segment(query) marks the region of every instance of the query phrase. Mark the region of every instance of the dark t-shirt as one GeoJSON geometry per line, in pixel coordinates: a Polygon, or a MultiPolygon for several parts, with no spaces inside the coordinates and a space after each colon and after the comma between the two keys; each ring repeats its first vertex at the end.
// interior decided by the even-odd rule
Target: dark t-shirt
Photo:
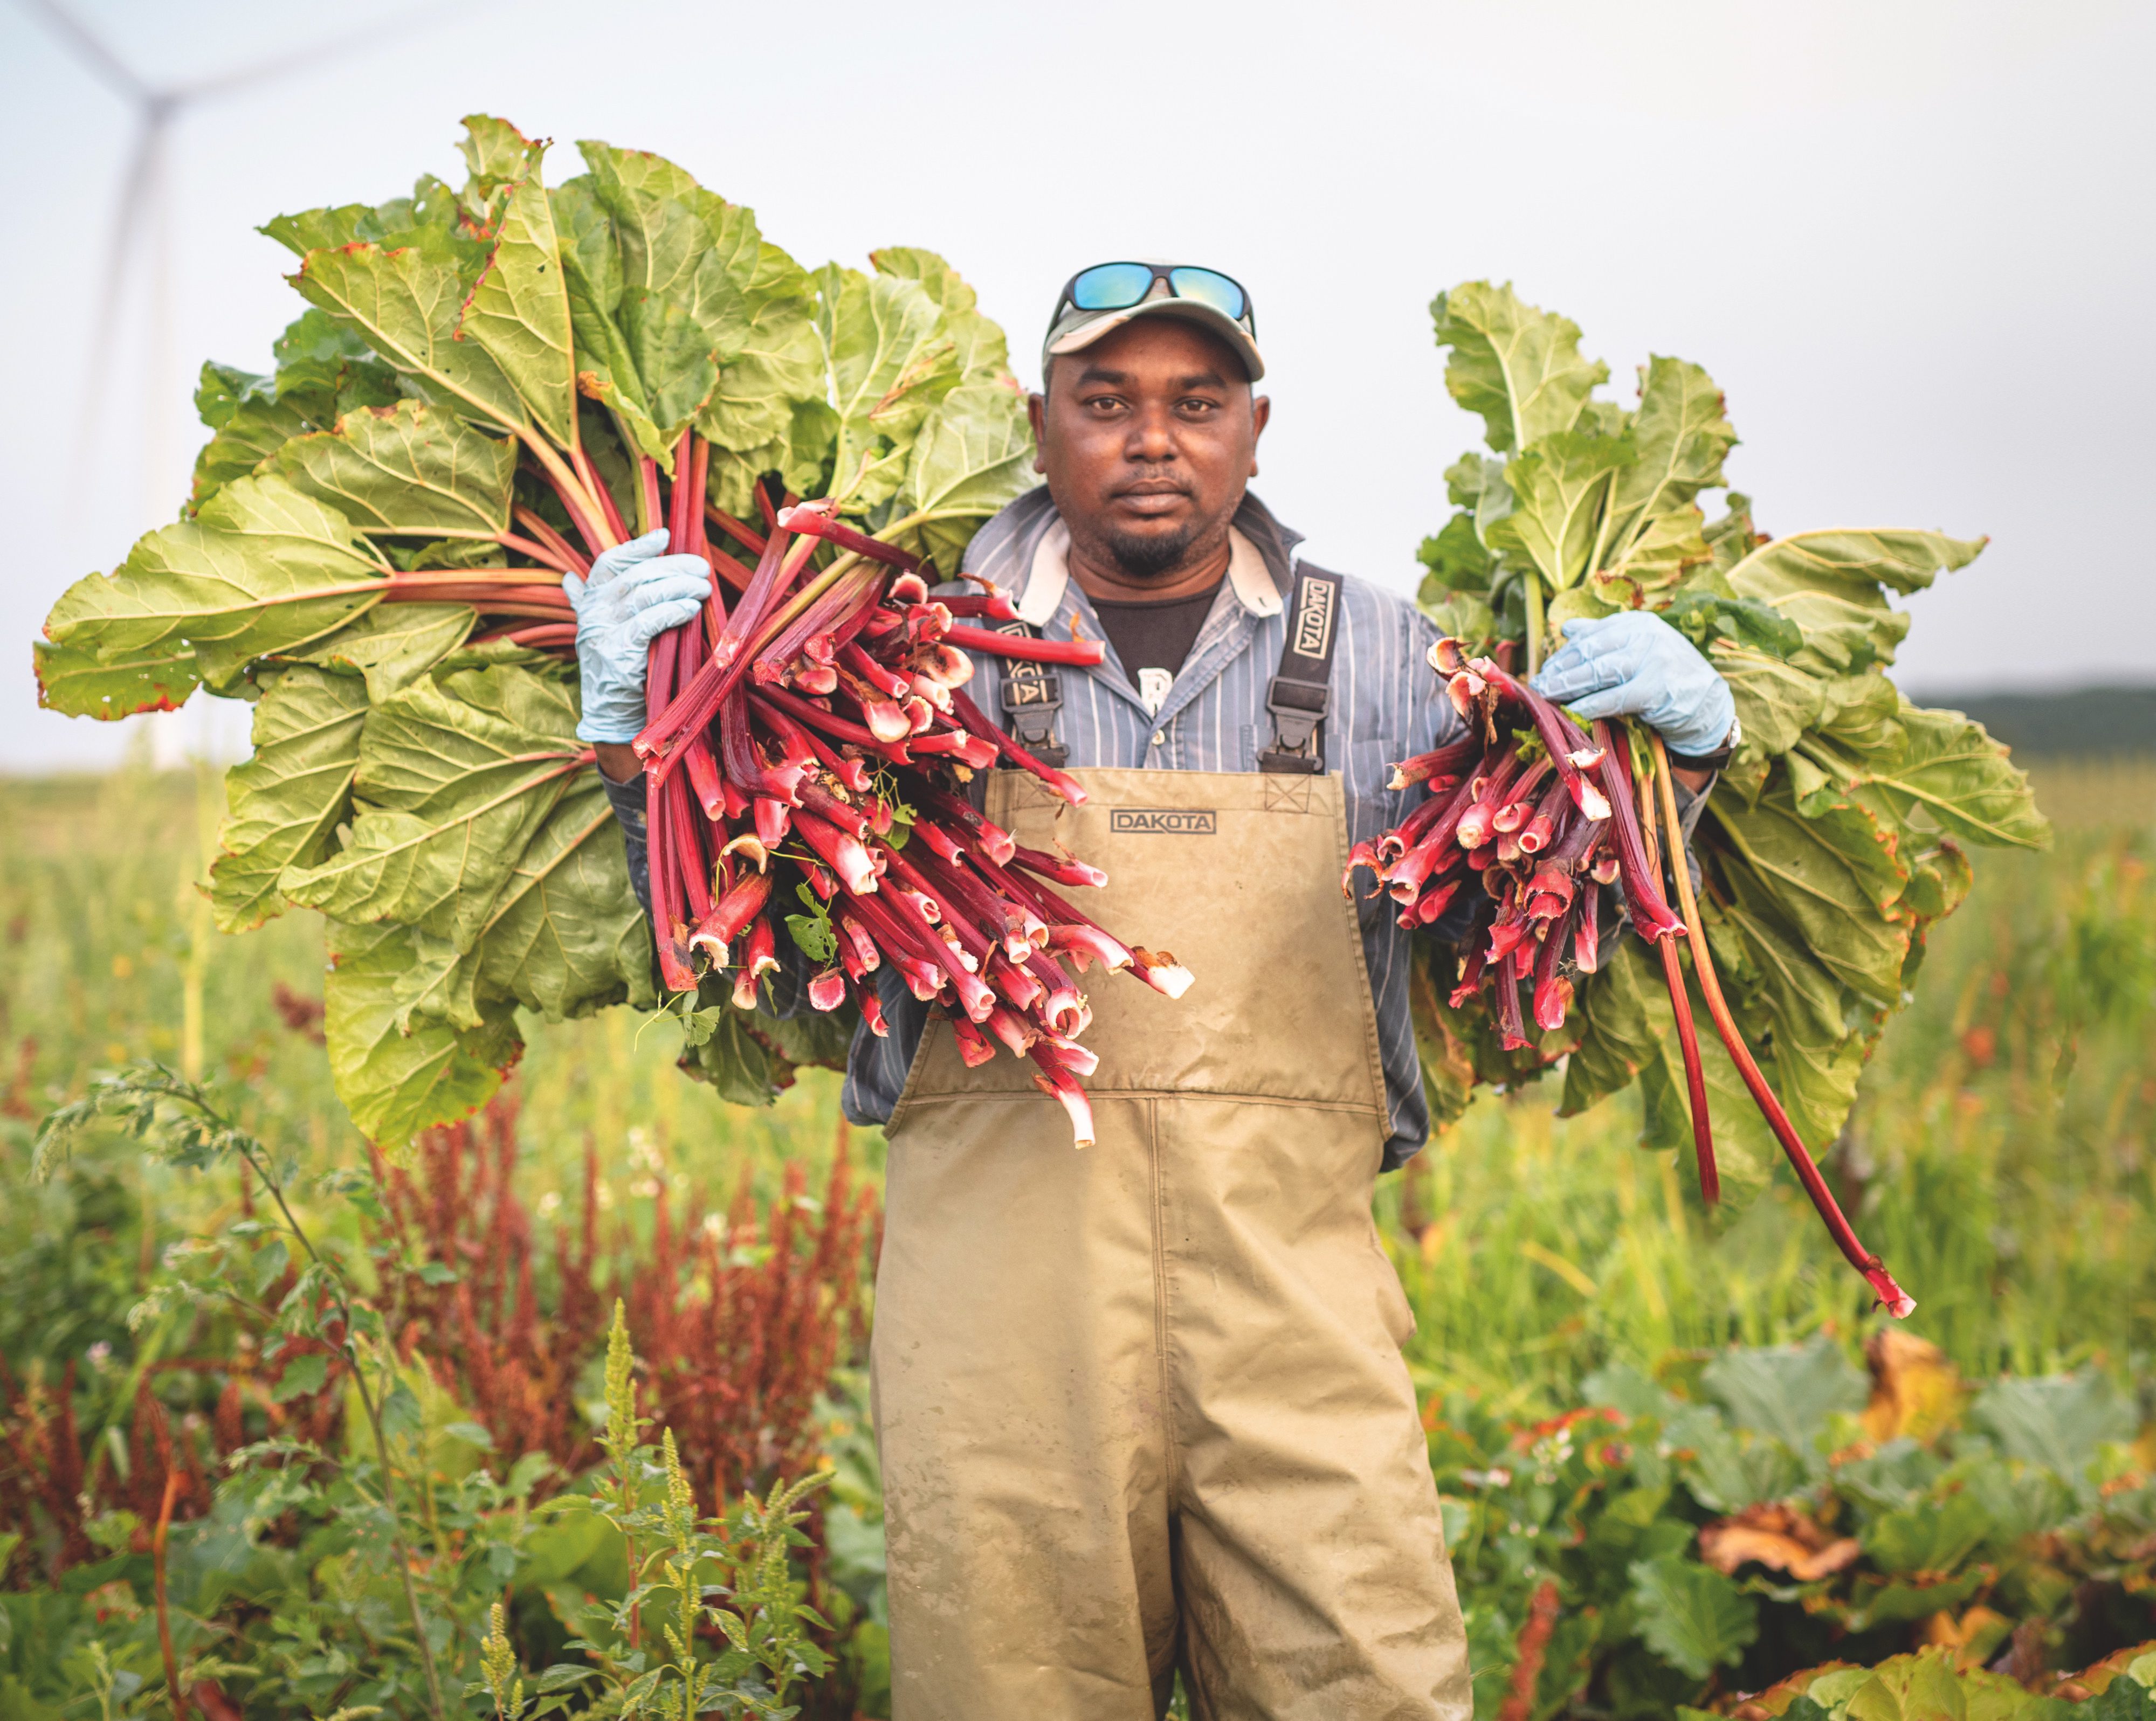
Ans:
{"type": "Polygon", "coordinates": [[[1135,684],[1143,668],[1162,669],[1171,678],[1178,674],[1213,607],[1219,588],[1218,582],[1204,592],[1188,597],[1164,602],[1093,600],[1093,607],[1126,674],[1135,684]]]}

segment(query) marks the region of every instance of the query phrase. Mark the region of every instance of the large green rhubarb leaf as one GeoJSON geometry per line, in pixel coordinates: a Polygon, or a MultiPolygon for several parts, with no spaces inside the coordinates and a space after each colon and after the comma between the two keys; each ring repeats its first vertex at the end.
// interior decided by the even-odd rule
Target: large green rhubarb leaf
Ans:
{"type": "Polygon", "coordinates": [[[1904,744],[1883,759],[1856,756],[1823,738],[1805,742],[1789,764],[1800,807],[1808,812],[1820,796],[1870,791],[1902,822],[1919,817],[1955,836],[1990,846],[2047,847],[2050,825],[2035,807],[2025,773],[2010,765],[2007,749],[1960,713],[1924,709],[1902,700],[1896,717],[1904,744]]]}
{"type": "Polygon", "coordinates": [[[178,709],[199,684],[192,648],[177,641],[102,658],[88,646],[60,645],[42,639],[33,642],[33,654],[40,706],[65,715],[110,721],[144,712],[178,709]]]}
{"type": "Polygon", "coordinates": [[[561,447],[572,446],[576,439],[576,370],[568,290],[550,205],[539,169],[546,145],[531,143],[504,122],[475,116],[465,122],[475,132],[469,154],[479,178],[481,166],[515,166],[522,176],[506,189],[490,252],[464,309],[459,335],[475,341],[492,356],[544,431],[561,447]],[[490,153],[510,156],[497,164],[489,160],[490,153]],[[511,139],[521,150],[504,148],[511,139]]]}
{"type": "Polygon", "coordinates": [[[495,902],[530,843],[590,755],[573,737],[577,707],[572,688],[516,666],[499,666],[424,678],[374,708],[362,736],[355,796],[359,806],[346,847],[317,866],[289,870],[280,885],[290,899],[344,920],[389,920],[412,926],[469,950],[491,919],[495,902]]]}
{"type": "Polygon", "coordinates": [[[1907,593],[1927,587],[1938,572],[1955,571],[1975,559],[1985,540],[1958,540],[1926,531],[1827,530],[1797,533],[1754,548],[1730,570],[1727,581],[1736,595],[1768,602],[1801,627],[1806,648],[1797,661],[1816,674],[1856,674],[1876,663],[1890,662],[1909,624],[1907,616],[1891,610],[1881,586],[1907,593]]]}
{"type": "Polygon", "coordinates": [[[932,252],[915,248],[891,247],[872,251],[870,257],[878,273],[918,281],[926,288],[943,316],[943,332],[954,341],[954,361],[962,382],[1010,380],[1007,340],[1000,326],[978,310],[978,295],[945,259],[932,252]]]}
{"type": "Polygon", "coordinates": [[[284,894],[341,921],[399,921],[470,950],[526,846],[589,755],[576,739],[576,696],[559,681],[504,663],[424,678],[373,709],[360,743],[360,772],[352,790],[359,807],[348,845],[316,867],[297,867],[281,878],[284,894]]]}
{"type": "Polygon", "coordinates": [[[197,512],[223,484],[256,470],[291,437],[330,429],[346,411],[395,403],[402,393],[395,372],[376,361],[352,330],[312,309],[289,326],[273,346],[277,366],[272,376],[258,376],[214,363],[203,366],[194,399],[199,417],[215,433],[198,456],[188,512],[197,512]]]}
{"type": "Polygon", "coordinates": [[[1491,527],[1487,540],[1491,547],[1519,551],[1532,564],[1549,592],[1560,592],[1575,585],[1586,570],[1612,474],[1633,464],[1639,457],[1630,438],[1568,431],[1553,434],[1534,443],[1507,466],[1504,475],[1513,497],[1512,510],[1491,527]]]}
{"type": "Polygon", "coordinates": [[[295,436],[277,452],[278,469],[295,487],[337,508],[362,531],[446,538],[493,539],[508,530],[517,445],[513,440],[487,436],[444,409],[408,398],[392,407],[364,409],[345,415],[333,431],[295,436]]]}
{"type": "Polygon", "coordinates": [[[630,889],[619,826],[595,772],[579,773],[518,858],[473,944],[461,951],[452,940],[419,935],[414,945],[421,960],[398,988],[400,1011],[441,1019],[458,1028],[477,1027],[494,1006],[506,998],[556,1021],[625,1001],[647,1009],[655,1003],[649,926],[630,889]]]}
{"type": "Polygon", "coordinates": [[[196,511],[227,483],[249,474],[275,455],[288,439],[326,426],[312,414],[326,404],[323,397],[311,392],[281,398],[273,380],[208,361],[202,367],[194,399],[199,417],[214,433],[197,455],[189,508],[196,511]]]}
{"type": "Polygon", "coordinates": [[[1896,922],[1883,918],[1871,884],[1860,876],[1833,840],[1837,832],[1827,822],[1801,817],[1788,802],[1785,791],[1770,790],[1750,809],[1711,800],[1707,813],[1732,845],[1720,863],[1741,908],[1787,925],[1793,938],[1838,980],[1882,1009],[1899,1001],[1901,973],[1911,937],[1906,918],[1896,922]]]}
{"type": "Polygon", "coordinates": [[[1430,305],[1439,346],[1452,349],[1445,376],[1447,389],[1463,407],[1484,417],[1489,447],[1502,454],[1527,448],[1548,436],[1571,430],[1579,420],[1592,390],[1609,377],[1607,365],[1583,358],[1578,348],[1582,331],[1568,320],[1523,304],[1511,288],[1476,281],[1440,295],[1430,305]]]}
{"type": "Polygon", "coordinates": [[[452,187],[433,175],[422,175],[410,195],[373,206],[358,204],[330,207],[273,218],[259,229],[304,259],[311,252],[363,243],[393,250],[421,243],[437,248],[468,274],[475,274],[485,256],[485,244],[468,231],[459,200],[452,187]]]}
{"type": "Polygon", "coordinates": [[[916,529],[919,541],[942,568],[955,574],[965,545],[981,522],[1034,485],[1034,443],[1024,398],[1014,385],[992,381],[966,383],[953,390],[932,412],[914,445],[906,481],[895,505],[901,515],[926,513],[958,516],[927,521],[916,529]]]}
{"type": "Polygon", "coordinates": [[[756,274],[761,241],[752,213],[711,195],[683,170],[659,156],[588,141],[579,142],[592,195],[610,216],[619,249],[622,275],[621,325],[652,420],[670,443],[696,416],[717,387],[720,364],[737,354],[750,325],[743,284],[756,274]]]}
{"type": "MultiPolygon", "coordinates": [[[[1641,1145],[1676,1152],[1685,1186],[1697,1198],[1697,1170],[1685,1075],[1672,1010],[1658,954],[1630,933],[1605,940],[1599,971],[1578,992],[1574,1008],[1581,1037],[1567,1061],[1561,1111],[1573,1115],[1637,1079],[1643,1093],[1641,1145]]],[[[1703,1002],[1694,989],[1691,996],[1725,1203],[1730,1211],[1740,1211],[1770,1180],[1778,1150],[1729,1058],[1716,1040],[1703,1002]]]]}
{"type": "Polygon", "coordinates": [[[915,436],[929,412],[957,382],[956,343],[943,332],[940,307],[921,282],[887,274],[865,275],[834,264],[817,272],[817,327],[828,371],[828,402],[836,418],[834,493],[846,499],[849,511],[866,511],[893,495],[902,482],[915,436]]]}
{"type": "Polygon", "coordinates": [[[1738,439],[1724,413],[1722,395],[1703,368],[1679,359],[1654,356],[1642,373],[1640,404],[1630,429],[1637,458],[1617,474],[1611,493],[1604,565],[1621,564],[1659,520],[1691,504],[1701,490],[1722,484],[1722,460],[1738,439]]]}
{"type": "Polygon", "coordinates": [[[352,326],[376,353],[443,405],[519,433],[528,431],[531,419],[516,388],[490,352],[475,341],[457,339],[463,308],[470,289],[452,245],[430,233],[397,250],[364,242],[308,251],[291,284],[312,304],[352,326]]]}
{"type": "Polygon", "coordinates": [[[475,1028],[460,1031],[439,1022],[420,1021],[406,1032],[399,1019],[398,986],[417,964],[411,929],[396,925],[349,925],[331,921],[329,940],[330,971],[325,986],[325,1031],[331,1069],[338,1093],[362,1134],[387,1148],[400,1147],[421,1130],[468,1114],[490,1099],[522,1050],[511,1005],[501,1004],[475,1028]]]}
{"type": "Polygon", "coordinates": [[[721,358],[717,383],[697,417],[698,431],[723,448],[737,450],[760,447],[789,434],[796,407],[805,401],[821,403],[824,382],[821,348],[815,326],[814,291],[808,274],[778,246],[760,243],[753,269],[742,283],[743,325],[728,354],[721,358]]]}
{"type": "Polygon", "coordinates": [[[215,690],[227,689],[253,658],[294,648],[335,632],[380,601],[382,571],[345,516],[274,474],[239,479],[217,492],[196,520],[164,528],[141,539],[114,576],[89,576],[67,590],[48,617],[45,632],[56,644],[91,653],[107,663],[192,647],[202,679],[215,690]]]}
{"type": "Polygon", "coordinates": [[[652,419],[640,378],[619,323],[624,288],[619,248],[610,218],[593,194],[588,178],[578,178],[550,192],[567,289],[580,392],[605,405],[641,453],[660,462],[670,475],[673,449],[652,419]]]}
{"type": "MultiPolygon", "coordinates": [[[[1738,1025],[1802,1140],[1824,1150],[1839,1133],[1855,1097],[1866,1052],[1862,1038],[1851,1034],[1846,1017],[1849,998],[1828,972],[1768,919],[1734,903],[1726,908],[1703,908],[1720,978],[1738,1025]]],[[[1757,1117],[1747,1094],[1732,1100],[1746,1117],[1757,1117]]],[[[1702,1035],[1708,1032],[1704,1011],[1699,1012],[1702,1035]]]]}
{"type": "Polygon", "coordinates": [[[409,685],[464,643],[476,622],[476,612],[470,605],[401,602],[378,606],[327,638],[283,656],[292,660],[354,673],[364,678],[369,698],[378,704],[409,685]]]}
{"type": "Polygon", "coordinates": [[[275,677],[254,709],[252,758],[227,773],[228,814],[219,839],[222,852],[210,869],[210,897],[220,931],[245,931],[283,912],[288,904],[277,884],[285,867],[316,864],[329,850],[336,827],[346,818],[368,699],[367,685],[357,678],[298,666],[275,677]]]}
{"type": "Polygon", "coordinates": [[[483,232],[492,232],[501,218],[509,194],[517,185],[536,172],[550,141],[529,139],[511,122],[494,115],[471,114],[461,120],[466,132],[457,146],[467,165],[468,180],[460,198],[467,225],[483,232]]]}

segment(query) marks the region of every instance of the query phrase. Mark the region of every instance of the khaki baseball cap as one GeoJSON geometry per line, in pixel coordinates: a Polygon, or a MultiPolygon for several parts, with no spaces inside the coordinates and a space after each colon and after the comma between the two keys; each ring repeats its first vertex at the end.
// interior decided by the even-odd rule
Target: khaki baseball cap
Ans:
{"type": "Polygon", "coordinates": [[[1265,368],[1254,337],[1255,326],[1247,292],[1232,278],[1210,269],[1159,259],[1132,259],[1091,266],[1073,276],[1060,296],[1042,354],[1044,379],[1051,359],[1078,351],[1142,316],[1168,316],[1195,323],[1219,336],[1235,351],[1253,383],[1264,376],[1265,368]]]}

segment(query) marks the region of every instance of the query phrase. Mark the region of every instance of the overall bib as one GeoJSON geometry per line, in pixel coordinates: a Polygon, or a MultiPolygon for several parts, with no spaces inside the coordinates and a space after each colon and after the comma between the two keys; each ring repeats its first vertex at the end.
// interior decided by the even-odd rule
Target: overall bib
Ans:
{"type": "Polygon", "coordinates": [[[987,814],[1033,848],[1065,843],[1110,875],[1082,905],[1116,935],[1173,953],[1196,976],[1180,1001],[1096,968],[1088,974],[1096,1145],[1075,1150],[1066,1117],[1009,1053],[968,1070],[943,1019],[931,1023],[893,1118],[871,1360],[887,1514],[895,1717],[904,1721],[1141,1721],[1162,1713],[1178,1661],[1205,1721],[1409,1721],[1470,1713],[1466,1645],[1417,1405],[1399,1350],[1413,1320],[1369,1214],[1386,1127],[1374,1012],[1353,909],[1337,892],[1347,842],[1340,777],[1095,768],[1075,772],[1091,798],[1070,809],[1017,771],[992,773],[987,814]]]}

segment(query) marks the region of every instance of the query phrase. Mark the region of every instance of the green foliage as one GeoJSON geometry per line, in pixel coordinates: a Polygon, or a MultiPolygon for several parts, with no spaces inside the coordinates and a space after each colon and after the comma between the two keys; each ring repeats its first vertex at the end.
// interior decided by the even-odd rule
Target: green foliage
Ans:
{"type": "MultiPolygon", "coordinates": [[[[136,1600],[152,1586],[137,1518],[116,1512],[90,1526],[115,1557],[74,1567],[57,1590],[0,1599],[0,1698],[16,1706],[90,1698],[115,1715],[166,1703],[157,1631],[172,1631],[184,1683],[260,1713],[469,1713],[444,1692],[485,1700],[499,1718],[576,1713],[784,1717],[798,1713],[791,1693],[832,1665],[796,1567],[807,1543],[801,1502],[824,1478],[782,1479],[708,1519],[699,1515],[669,1428],[652,1447],[636,1406],[636,1370],[619,1307],[605,1370],[607,1472],[566,1492],[544,1454],[527,1453],[499,1473],[488,1462],[494,1441],[388,1344],[388,1309],[360,1287],[416,1270],[391,1253],[365,1260],[300,1215],[347,1206],[391,1236],[375,1176],[344,1170],[311,1179],[239,1124],[212,1093],[151,1064],[103,1079],[40,1127],[32,1169],[46,1179],[71,1175],[76,1150],[103,1150],[116,1128],[162,1166],[201,1176],[240,1166],[275,1217],[237,1217],[170,1255],[128,1324],[146,1331],[179,1308],[266,1314],[254,1329],[273,1401],[293,1412],[282,1432],[238,1450],[208,1514],[172,1528],[169,1621],[136,1600]],[[336,1437],[336,1410],[347,1401],[363,1421],[357,1437],[336,1437]]],[[[0,1472],[0,1503],[13,1510],[18,1475],[0,1472]]],[[[430,1262],[424,1280],[454,1280],[455,1271],[430,1262]]],[[[136,1462],[148,1458],[138,1401],[136,1462]]]]}
{"type": "MultiPolygon", "coordinates": [[[[746,1494],[719,1519],[701,1518],[670,1429],[655,1450],[641,1437],[649,1422],[639,1414],[634,1355],[621,1304],[616,1304],[605,1368],[606,1421],[601,1440],[608,1458],[588,1496],[566,1496],[555,1503],[561,1523],[572,1526],[587,1514],[613,1529],[626,1553],[627,1583],[609,1602],[557,1601],[577,1633],[564,1647],[590,1659],[551,1670],[556,1694],[528,1711],[504,1708],[506,1716],[546,1714],[570,1706],[569,1688],[588,1683],[575,1706],[603,1716],[635,1714],[785,1718],[798,1712],[784,1702],[791,1688],[828,1672],[833,1659],[808,1633],[825,1623],[802,1598],[790,1556],[811,1544],[798,1528],[808,1514],[796,1508],[824,1478],[775,1482],[764,1498],[746,1494]],[[722,1647],[706,1652],[714,1631],[722,1647]]],[[[487,1689],[500,1693],[490,1672],[487,1689]]]]}
{"type": "Polygon", "coordinates": [[[1674,1555],[1633,1563],[1627,1568],[1630,1581],[1630,1599],[1639,1619],[1640,1640],[1653,1654],[1677,1671],[1696,1679],[1706,1679],[1717,1667],[1736,1665],[1758,1634],[1757,1603],[1721,1573],[1674,1555]]]}
{"type": "MultiPolygon", "coordinates": [[[[1834,530],[1768,540],[1753,528],[1751,499],[1731,492],[1724,515],[1709,522],[1699,499],[1727,483],[1722,463],[1737,439],[1712,380],[1695,364],[1657,356],[1641,369],[1636,407],[1597,398],[1609,369],[1581,356],[1578,325],[1484,282],[1442,294],[1432,308],[1450,393],[1485,420],[1489,454],[1470,453],[1445,474],[1455,515],[1423,545],[1422,604],[1435,622],[1479,651],[1509,640],[1534,666],[1568,619],[1641,607],[1661,612],[1706,652],[1730,683],[1744,737],[1693,838],[1703,877],[1699,911],[1735,1021],[1803,1137],[1819,1146],[1836,1138],[1855,1102],[1858,1076],[1888,1017],[1906,1002],[1930,929],[1966,896],[1970,871],[1958,844],[2042,848],[2051,837],[2023,776],[1975,723],[1910,705],[1884,676],[1909,620],[1889,602],[1972,561],[1984,545],[1925,531],[1834,530]]],[[[1429,945],[1429,985],[1414,989],[1427,1086],[1440,1122],[1457,1117],[1477,1081],[1516,1081],[1534,1066],[1566,1058],[1565,1108],[1576,1112],[1636,1082],[1642,1094],[1642,1145],[1677,1147],[1691,1135],[1664,981],[1627,941],[1605,936],[1600,971],[1578,976],[1573,1021],[1530,1053],[1503,1057],[1484,1047],[1480,1004],[1449,1009],[1457,955],[1429,945]]],[[[1728,1209],[1739,1209],[1768,1184],[1779,1156],[1733,1065],[1712,1040],[1701,1048],[1728,1209]]]]}
{"type": "MultiPolygon", "coordinates": [[[[1865,1401],[1865,1425],[1892,1437],[1845,1447],[1830,1461],[1787,1421],[1791,1406],[1849,1435],[1860,1432],[1835,1371],[1849,1366],[1835,1345],[1723,1350],[1709,1363],[1719,1386],[1688,1386],[1681,1363],[1661,1382],[1625,1365],[1603,1370],[1584,1383],[1591,1408],[1526,1426],[1503,1421],[1473,1392],[1441,1391],[1424,1418],[1470,1636],[1478,1716],[1492,1717],[1507,1690],[1534,1590],[1553,1581],[1561,1607],[1535,1693],[1534,1713],[1660,1717],[1732,1691],[1766,1692],[1774,1714],[1799,1694],[1834,1715],[1903,1714],[1881,1703],[1936,1690],[1971,1714],[2051,1714],[2020,1683],[1980,1669],[2020,1621],[2026,1639],[2099,1655],[2116,1645],[2102,1633],[2148,1628],[2145,1608],[2134,1602],[2156,1545],[2131,1542],[2148,1518],[2147,1484],[2081,1498],[2060,1473],[2000,1453],[1973,1422],[1938,1428],[1921,1440],[1894,1432],[1889,1396],[1865,1401]],[[1967,1636],[1958,1653],[1902,1654],[1945,1626],[1967,1636]],[[1732,1458],[1769,1482],[1748,1497],[1729,1488],[1732,1458]],[[1878,1662],[1877,1668],[1806,1671],[1836,1660],[1878,1662]],[[1696,1396],[1702,1386],[1731,1401],[1727,1410],[1696,1396]]],[[[2107,1462],[2128,1462],[2115,1443],[2107,1462]]]]}

